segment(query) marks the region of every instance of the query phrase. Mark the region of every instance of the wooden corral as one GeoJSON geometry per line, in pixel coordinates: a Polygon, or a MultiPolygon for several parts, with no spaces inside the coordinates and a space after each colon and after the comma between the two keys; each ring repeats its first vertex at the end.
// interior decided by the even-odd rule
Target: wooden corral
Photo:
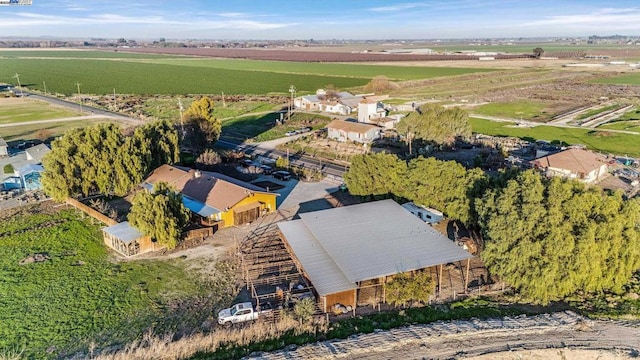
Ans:
{"type": "Polygon", "coordinates": [[[101,222],[109,226],[114,225],[118,223],[116,220],[112,219],[92,208],[84,204],[77,200],[70,198],[65,199],[65,203],[83,212],[101,222]]]}

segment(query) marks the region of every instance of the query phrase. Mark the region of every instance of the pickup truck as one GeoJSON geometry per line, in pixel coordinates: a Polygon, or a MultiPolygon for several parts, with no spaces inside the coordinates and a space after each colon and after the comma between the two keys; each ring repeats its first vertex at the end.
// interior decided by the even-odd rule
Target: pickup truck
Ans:
{"type": "Polygon", "coordinates": [[[250,302],[245,302],[234,305],[230,308],[225,309],[221,310],[218,314],[218,323],[222,325],[239,323],[256,320],[261,315],[263,315],[272,311],[272,309],[258,310],[254,309],[250,302]]]}

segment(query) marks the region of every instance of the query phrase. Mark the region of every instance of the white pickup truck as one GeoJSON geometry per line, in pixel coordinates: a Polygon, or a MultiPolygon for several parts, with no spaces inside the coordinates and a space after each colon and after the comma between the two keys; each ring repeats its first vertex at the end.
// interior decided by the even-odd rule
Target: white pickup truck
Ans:
{"type": "Polygon", "coordinates": [[[245,302],[234,305],[230,308],[225,309],[221,310],[218,314],[218,323],[222,325],[229,324],[239,323],[256,320],[260,315],[263,315],[272,311],[272,309],[267,309],[259,311],[253,308],[252,304],[249,302],[245,302]]]}

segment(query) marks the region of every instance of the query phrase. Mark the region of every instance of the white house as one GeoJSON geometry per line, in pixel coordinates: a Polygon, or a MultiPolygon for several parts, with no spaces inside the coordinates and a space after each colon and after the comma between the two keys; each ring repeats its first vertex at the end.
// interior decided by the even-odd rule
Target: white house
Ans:
{"type": "Polygon", "coordinates": [[[365,123],[372,123],[374,120],[382,118],[386,116],[386,111],[383,106],[383,104],[375,100],[369,99],[365,99],[358,104],[358,122],[365,123]]]}
{"type": "Polygon", "coordinates": [[[402,205],[402,207],[425,222],[432,224],[435,224],[439,222],[444,218],[443,213],[437,210],[419,205],[417,205],[412,202],[409,202],[402,205]]]}
{"type": "Polygon", "coordinates": [[[321,112],[325,112],[343,115],[349,115],[352,110],[350,107],[345,105],[338,101],[333,101],[325,100],[320,102],[319,109],[321,112]]]}
{"type": "Polygon", "coordinates": [[[543,171],[549,176],[558,176],[581,181],[587,183],[593,183],[607,174],[607,159],[603,156],[584,149],[571,148],[566,150],[550,155],[535,159],[531,161],[532,166],[543,171]]]}
{"type": "Polygon", "coordinates": [[[355,122],[339,120],[334,120],[326,126],[327,130],[327,137],[342,142],[353,141],[363,143],[367,143],[380,138],[381,128],[374,125],[366,124],[355,122]]]}
{"type": "Polygon", "coordinates": [[[316,95],[309,95],[307,96],[301,96],[294,99],[294,106],[296,109],[313,110],[319,110],[319,106],[321,102],[320,98],[316,95]]]}

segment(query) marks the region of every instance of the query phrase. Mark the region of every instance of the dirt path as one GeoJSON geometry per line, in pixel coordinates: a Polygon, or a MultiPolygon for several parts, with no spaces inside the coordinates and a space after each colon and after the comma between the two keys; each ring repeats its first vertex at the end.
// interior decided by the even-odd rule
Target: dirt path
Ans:
{"type": "Polygon", "coordinates": [[[604,355],[599,359],[623,359],[630,358],[640,350],[640,327],[639,323],[596,321],[591,321],[571,312],[558,313],[529,316],[507,317],[499,319],[438,322],[426,325],[415,325],[402,328],[354,336],[344,340],[326,341],[272,353],[253,354],[251,359],[332,359],[341,358],[375,360],[392,359],[447,359],[466,358],[482,360],[496,358],[502,354],[506,354],[508,359],[572,359],[557,352],[545,353],[545,349],[579,350],[604,355]],[[516,357],[511,351],[520,351],[533,357],[516,357]]]}

